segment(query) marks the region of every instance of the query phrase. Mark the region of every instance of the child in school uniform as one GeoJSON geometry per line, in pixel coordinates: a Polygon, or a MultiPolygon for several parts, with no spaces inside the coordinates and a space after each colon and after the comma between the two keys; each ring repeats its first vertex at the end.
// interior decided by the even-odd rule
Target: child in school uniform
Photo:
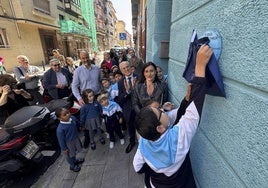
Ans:
{"type": "Polygon", "coordinates": [[[159,107],[152,104],[144,108],[136,115],[136,128],[141,137],[138,148],[134,157],[133,164],[135,171],[139,173],[145,173],[145,181],[146,187],[165,187],[188,188],[192,188],[196,187],[195,181],[193,175],[189,154],[190,145],[199,124],[202,113],[202,109],[204,102],[207,86],[205,70],[213,51],[208,45],[202,45],[197,53],[195,69],[195,76],[187,90],[187,94],[185,98],[186,103],[185,110],[184,107],[180,113],[180,109],[166,113],[159,107]]]}
{"type": "Polygon", "coordinates": [[[109,98],[107,93],[101,93],[103,94],[99,95],[97,99],[100,104],[102,105],[103,115],[105,121],[107,132],[109,133],[110,143],[109,147],[112,149],[114,146],[115,141],[115,137],[114,132],[117,134],[120,139],[120,142],[122,146],[124,143],[124,137],[121,130],[121,125],[120,125],[123,121],[123,116],[121,107],[115,102],[113,101],[109,101],[109,98]]]}
{"type": "Polygon", "coordinates": [[[87,89],[82,92],[82,97],[85,103],[80,110],[80,121],[81,125],[85,127],[85,129],[89,130],[90,145],[92,150],[94,150],[96,149],[96,145],[94,140],[95,132],[96,131],[99,137],[99,139],[100,143],[104,145],[105,144],[105,140],[102,135],[101,128],[101,120],[102,108],[101,106],[95,99],[94,91],[91,89],[87,89]]]}
{"type": "Polygon", "coordinates": [[[57,138],[61,149],[66,156],[66,159],[70,166],[70,170],[75,172],[79,172],[81,168],[79,164],[84,162],[84,158],[76,159],[76,153],[81,152],[82,148],[80,140],[78,134],[79,121],[73,116],[72,117],[68,109],[62,108],[60,108],[55,111],[55,114],[60,121],[60,122],[57,128],[57,138]]]}

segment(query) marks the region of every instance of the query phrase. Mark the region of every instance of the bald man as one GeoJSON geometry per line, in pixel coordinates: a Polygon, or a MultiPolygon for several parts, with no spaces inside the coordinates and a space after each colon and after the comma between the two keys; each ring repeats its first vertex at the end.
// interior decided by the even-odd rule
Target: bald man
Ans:
{"type": "Polygon", "coordinates": [[[85,51],[81,51],[79,54],[79,58],[80,58],[82,64],[76,69],[75,69],[73,78],[72,87],[72,92],[78,101],[81,106],[85,104],[81,96],[81,93],[86,89],[91,89],[94,91],[95,95],[99,93],[101,88],[100,79],[100,69],[96,65],[92,64],[92,60],[89,58],[89,54],[85,51]]]}

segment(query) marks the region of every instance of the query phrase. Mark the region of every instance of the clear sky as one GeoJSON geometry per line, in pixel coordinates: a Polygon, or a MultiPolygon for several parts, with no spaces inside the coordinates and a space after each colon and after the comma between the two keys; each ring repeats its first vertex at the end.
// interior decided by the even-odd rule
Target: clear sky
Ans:
{"type": "Polygon", "coordinates": [[[131,0],[110,0],[113,4],[114,8],[116,11],[116,15],[118,20],[123,20],[125,22],[126,26],[126,30],[131,34],[132,34],[132,15],[131,4],[131,0]]]}

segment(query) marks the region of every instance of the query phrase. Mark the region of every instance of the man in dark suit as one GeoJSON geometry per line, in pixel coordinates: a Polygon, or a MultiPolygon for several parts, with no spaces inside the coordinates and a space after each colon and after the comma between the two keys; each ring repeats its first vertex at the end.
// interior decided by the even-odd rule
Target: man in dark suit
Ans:
{"type": "Polygon", "coordinates": [[[119,64],[119,67],[124,76],[123,77],[118,83],[118,96],[117,101],[122,108],[124,116],[126,122],[128,127],[128,131],[130,139],[130,142],[125,151],[127,153],[128,153],[132,150],[135,145],[136,141],[135,118],[135,112],[133,108],[132,110],[132,92],[137,80],[137,75],[132,73],[131,68],[129,62],[125,61],[124,61],[119,64]]]}
{"type": "Polygon", "coordinates": [[[57,59],[52,59],[51,61],[50,59],[50,64],[51,68],[44,73],[43,80],[44,87],[47,91],[52,99],[60,99],[66,97],[68,97],[71,93],[71,88],[72,76],[68,69],[64,68],[60,66],[60,61],[57,59]]]}

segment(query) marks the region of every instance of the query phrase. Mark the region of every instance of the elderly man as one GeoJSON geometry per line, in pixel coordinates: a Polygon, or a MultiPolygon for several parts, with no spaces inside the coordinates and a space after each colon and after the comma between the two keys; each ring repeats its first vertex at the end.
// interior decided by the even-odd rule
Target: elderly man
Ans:
{"type": "Polygon", "coordinates": [[[25,87],[26,91],[30,93],[34,98],[34,100],[29,102],[30,105],[34,105],[38,103],[39,104],[43,104],[44,102],[43,96],[41,95],[40,90],[40,80],[43,76],[43,74],[40,69],[36,66],[33,66],[29,65],[29,60],[27,56],[23,55],[19,55],[18,57],[17,55],[17,60],[20,65],[21,66],[14,67],[13,71],[14,71],[15,76],[18,81],[18,82],[26,84],[25,85],[25,87]]]}
{"type": "Polygon", "coordinates": [[[51,61],[50,59],[50,64],[51,68],[44,73],[44,76],[43,81],[44,87],[47,91],[52,99],[59,99],[70,96],[71,92],[71,89],[72,75],[69,71],[68,69],[61,67],[60,62],[58,59],[52,59],[51,61]]]}
{"type": "Polygon", "coordinates": [[[130,139],[130,140],[129,144],[124,152],[128,153],[132,150],[135,145],[136,141],[135,118],[135,112],[133,108],[132,107],[132,93],[136,83],[137,79],[137,75],[131,71],[130,63],[126,61],[124,61],[119,64],[119,67],[121,71],[124,76],[123,77],[118,83],[118,94],[117,101],[121,107],[122,108],[124,117],[126,122],[128,126],[128,131],[130,139]]]}
{"type": "MultiPolygon", "coordinates": [[[[93,60],[90,60],[88,52],[82,50],[79,54],[80,62],[81,60],[81,64],[76,70],[75,68],[74,75],[72,85],[72,92],[75,97],[78,101],[81,106],[85,104],[85,103],[82,97],[81,98],[81,93],[86,89],[91,89],[93,90],[95,95],[99,94],[100,92],[101,87],[100,80],[100,76],[101,76],[99,67],[93,64],[93,60]]],[[[84,148],[87,148],[89,145],[89,140],[90,140],[89,136],[89,132],[88,130],[84,130],[84,134],[85,138],[84,143],[84,148]]]]}

